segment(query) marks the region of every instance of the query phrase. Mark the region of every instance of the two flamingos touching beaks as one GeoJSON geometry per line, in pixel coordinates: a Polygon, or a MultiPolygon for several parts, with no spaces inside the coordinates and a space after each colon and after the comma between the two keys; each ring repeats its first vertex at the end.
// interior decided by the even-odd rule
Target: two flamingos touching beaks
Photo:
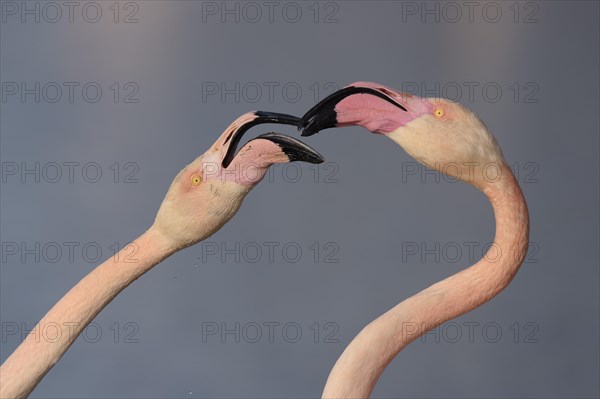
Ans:
{"type": "Polygon", "coordinates": [[[386,136],[398,144],[410,155],[427,167],[445,173],[471,184],[483,192],[492,205],[496,222],[495,247],[510,249],[482,259],[470,267],[427,288],[400,303],[366,326],[344,350],[329,375],[322,396],[329,398],[369,398],[377,381],[387,366],[404,347],[426,332],[487,302],[510,283],[524,260],[528,246],[529,226],[528,210],[523,194],[496,141],[483,122],[469,110],[457,103],[442,99],[422,98],[406,94],[376,83],[356,82],[328,96],[300,118],[290,115],[260,111],[245,113],[228,126],[211,148],[180,171],[171,184],[152,225],[134,241],[138,250],[136,263],[119,264],[120,256],[111,257],[82,279],[39,321],[38,326],[51,322],[64,329],[58,341],[49,342],[28,336],[0,368],[0,398],[26,398],[50,369],[63,355],[81,332],[107,304],[132,282],[173,253],[208,238],[235,215],[245,197],[261,180],[272,164],[298,161],[321,163],[324,159],[317,151],[296,139],[277,133],[267,133],[250,140],[237,151],[242,135],[253,126],[266,123],[296,125],[303,136],[310,136],[324,129],[359,125],[374,133],[386,136]],[[408,322],[423,327],[415,331],[402,328],[408,322]],[[489,169],[496,170],[496,175],[490,179],[489,169]]]}

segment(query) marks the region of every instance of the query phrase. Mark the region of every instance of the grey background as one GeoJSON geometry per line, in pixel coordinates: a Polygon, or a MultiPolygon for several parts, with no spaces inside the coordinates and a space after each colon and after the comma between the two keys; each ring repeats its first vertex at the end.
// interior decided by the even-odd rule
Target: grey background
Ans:
{"type": "MultiPolygon", "coordinates": [[[[514,2],[496,2],[486,12],[503,11],[496,24],[482,17],[484,2],[478,4],[471,22],[464,4],[459,17],[442,3],[427,2],[427,7],[440,7],[440,22],[407,13],[415,3],[365,1],[321,3],[316,24],[313,2],[278,2],[271,22],[261,1],[261,18],[241,3],[226,3],[229,8],[239,7],[239,23],[233,15],[203,13],[210,4],[190,1],[136,1],[138,23],[122,23],[123,16],[136,10],[122,1],[118,23],[113,22],[112,2],[96,2],[104,13],[96,24],[83,20],[81,2],[70,24],[66,7],[58,23],[4,14],[1,26],[1,82],[81,83],[71,104],[66,93],[54,104],[43,98],[8,96],[1,104],[1,161],[45,165],[51,162],[98,162],[104,175],[96,184],[84,181],[79,167],[71,184],[65,175],[56,183],[8,175],[1,185],[1,241],[28,245],[79,242],[72,263],[65,252],[54,264],[52,252],[40,258],[3,255],[1,269],[2,362],[17,347],[20,337],[6,333],[11,326],[30,330],[56,300],[100,262],[84,261],[80,250],[85,243],[98,243],[105,260],[113,243],[125,244],[148,228],[172,178],[188,162],[205,151],[231,121],[247,110],[258,109],[301,114],[334,88],[359,80],[370,80],[398,88],[424,84],[426,89],[463,88],[461,102],[477,112],[497,137],[509,162],[515,165],[531,212],[531,240],[537,248],[507,290],[488,304],[448,324],[446,329],[410,345],[391,364],[374,390],[378,397],[498,398],[511,397],[599,397],[598,161],[599,103],[598,2],[555,1],[518,4],[518,21],[514,22],[514,2]],[[212,84],[240,85],[239,96],[207,96],[205,89],[212,84]],[[98,103],[83,100],[80,88],[87,82],[97,82],[104,90],[98,103]],[[123,103],[126,82],[138,85],[137,103],[123,103]],[[122,183],[128,161],[137,164],[136,183],[122,183]],[[488,83],[503,90],[499,98],[481,91],[488,83]],[[109,86],[117,81],[122,91],[116,104],[109,86]],[[109,166],[118,161],[121,174],[116,184],[109,166]],[[479,83],[470,100],[465,82],[479,83]],[[297,23],[290,22],[298,6],[303,12],[297,23]],[[466,323],[478,323],[470,340],[466,323]],[[271,99],[265,81],[276,85],[271,99]],[[519,99],[509,87],[519,82],[519,99]],[[262,86],[262,96],[247,90],[262,86]]],[[[172,256],[119,295],[95,320],[97,328],[78,340],[33,393],[34,397],[312,397],[319,396],[331,367],[346,345],[364,325],[403,299],[465,267],[482,256],[481,246],[493,240],[494,223],[490,205],[480,193],[466,184],[402,174],[403,168],[414,166],[412,159],[393,143],[358,128],[346,128],[305,139],[334,164],[316,169],[301,164],[302,176],[294,183],[296,170],[279,167],[248,196],[237,216],[207,241],[232,248],[239,242],[239,262],[232,256],[208,255],[202,243],[172,256]],[[203,336],[202,326],[214,322],[231,328],[249,326],[236,344],[234,336],[203,336]],[[270,343],[266,326],[255,344],[253,324],[280,323],[270,343]],[[441,250],[435,255],[406,255],[410,243],[441,250]],[[284,337],[280,328],[287,323],[298,323],[303,334],[295,344],[293,328],[284,337]],[[265,249],[268,242],[278,243],[272,260],[265,249]],[[477,247],[471,260],[465,248],[472,241],[477,247]],[[321,249],[317,257],[310,248],[316,241],[321,249]],[[297,247],[303,251],[296,263],[292,262],[297,247]],[[324,342],[331,331],[338,342],[324,342]],[[314,343],[314,322],[321,333],[314,343]],[[265,251],[256,258],[255,244],[265,251]]],[[[263,125],[252,130],[248,138],[274,128],[263,125]]],[[[276,126],[274,130],[295,135],[294,129],[276,126]]]]}

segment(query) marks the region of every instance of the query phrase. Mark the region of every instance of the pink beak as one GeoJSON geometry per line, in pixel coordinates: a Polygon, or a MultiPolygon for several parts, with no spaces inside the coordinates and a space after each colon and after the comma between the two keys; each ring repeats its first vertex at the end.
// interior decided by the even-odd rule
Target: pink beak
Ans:
{"type": "Polygon", "coordinates": [[[368,82],[356,82],[332,94],[310,109],[301,119],[299,123],[299,129],[302,129],[302,136],[310,136],[326,128],[360,125],[375,133],[387,134],[406,124],[419,116],[432,111],[432,105],[426,100],[412,95],[399,92],[380,84],[368,82]]]}

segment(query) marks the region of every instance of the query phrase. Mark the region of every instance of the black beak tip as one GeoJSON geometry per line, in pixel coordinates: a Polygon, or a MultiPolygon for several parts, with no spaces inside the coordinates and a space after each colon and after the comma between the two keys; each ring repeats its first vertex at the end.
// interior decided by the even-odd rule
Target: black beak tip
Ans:
{"type": "Polygon", "coordinates": [[[293,154],[286,153],[291,163],[292,162],[299,161],[314,164],[321,164],[325,161],[324,157],[320,154],[315,152],[314,154],[304,154],[301,156],[297,156],[293,154]]]}
{"type": "Polygon", "coordinates": [[[271,141],[280,147],[282,152],[286,155],[290,162],[299,161],[315,164],[319,164],[325,161],[324,157],[314,149],[298,140],[288,136],[276,133],[267,133],[256,137],[256,139],[266,139],[271,141]]]}
{"type": "Polygon", "coordinates": [[[326,104],[310,115],[306,115],[300,120],[299,127],[302,131],[301,136],[307,137],[315,134],[322,130],[335,127],[337,126],[337,114],[335,110],[335,104],[326,104]]]}
{"type": "Polygon", "coordinates": [[[300,134],[303,137],[309,137],[319,132],[319,130],[317,129],[315,129],[311,126],[307,126],[305,129],[304,127],[300,134]]]}

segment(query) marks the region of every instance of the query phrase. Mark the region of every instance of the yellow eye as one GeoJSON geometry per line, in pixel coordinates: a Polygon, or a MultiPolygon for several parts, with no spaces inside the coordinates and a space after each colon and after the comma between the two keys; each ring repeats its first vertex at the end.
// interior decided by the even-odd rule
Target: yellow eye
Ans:
{"type": "Polygon", "coordinates": [[[445,110],[442,108],[439,107],[435,109],[434,112],[435,117],[440,118],[444,116],[445,114],[445,110]]]}
{"type": "Polygon", "coordinates": [[[192,175],[191,180],[192,185],[196,186],[200,184],[201,183],[201,179],[199,175],[192,175]]]}

